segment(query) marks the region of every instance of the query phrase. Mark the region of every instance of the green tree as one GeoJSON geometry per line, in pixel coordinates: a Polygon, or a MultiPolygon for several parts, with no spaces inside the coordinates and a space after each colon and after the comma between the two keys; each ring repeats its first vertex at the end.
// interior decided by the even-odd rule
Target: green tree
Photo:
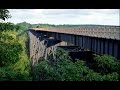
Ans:
{"type": "Polygon", "coordinates": [[[0,19],[4,20],[4,22],[6,18],[7,19],[11,17],[11,15],[9,15],[9,10],[5,9],[0,9],[0,19]]]}
{"type": "Polygon", "coordinates": [[[16,31],[18,31],[20,33],[25,31],[29,29],[30,27],[31,29],[31,24],[26,22],[21,22],[23,23],[17,23],[16,26],[16,31]]]}

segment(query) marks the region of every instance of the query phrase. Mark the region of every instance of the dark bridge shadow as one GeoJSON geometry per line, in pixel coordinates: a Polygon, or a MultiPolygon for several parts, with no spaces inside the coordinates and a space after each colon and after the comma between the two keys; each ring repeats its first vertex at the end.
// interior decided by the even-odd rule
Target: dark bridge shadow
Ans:
{"type": "Polygon", "coordinates": [[[93,56],[94,58],[93,54],[95,53],[91,52],[93,51],[87,50],[78,46],[59,46],[59,48],[63,48],[64,50],[68,51],[69,55],[74,63],[75,61],[76,63],[76,59],[83,60],[87,62],[88,63],[93,63],[93,56]]]}

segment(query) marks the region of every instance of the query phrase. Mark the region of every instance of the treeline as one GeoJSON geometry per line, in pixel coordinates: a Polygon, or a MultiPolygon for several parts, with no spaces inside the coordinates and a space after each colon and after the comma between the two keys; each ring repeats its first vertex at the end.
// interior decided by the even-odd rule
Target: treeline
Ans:
{"type": "Polygon", "coordinates": [[[18,23],[16,24],[9,22],[5,23],[0,23],[0,31],[11,31],[9,30],[14,31],[22,32],[21,31],[27,30],[27,29],[32,27],[32,25],[26,22],[18,23]]]}
{"type": "Polygon", "coordinates": [[[109,26],[110,27],[112,25],[97,25],[93,24],[95,25],[91,24],[82,24],[78,25],[66,24],[61,25],[47,24],[32,24],[31,23],[32,27],[37,28],[43,28],[56,27],[64,28],[69,27],[86,27],[91,28],[96,27],[99,26],[97,27],[103,26],[101,27],[105,26],[109,26]]]}
{"type": "Polygon", "coordinates": [[[32,27],[40,28],[44,28],[55,27],[64,27],[62,28],[69,27],[76,27],[83,26],[81,27],[87,26],[91,26],[89,25],[72,25],[66,24],[60,25],[48,24],[32,24],[32,27]]]}
{"type": "MultiPolygon", "coordinates": [[[[93,27],[93,25],[75,25],[65,24],[61,25],[47,24],[32,24],[25,22],[23,22],[15,24],[8,22],[6,23],[0,23],[0,29],[1,31],[8,30],[8,29],[11,30],[18,31],[19,33],[23,31],[28,30],[30,28],[48,28],[57,27],[55,28],[59,27],[61,28],[72,27],[87,27],[85,26],[89,27],[93,27]]],[[[94,25],[97,26],[102,26],[100,25],[94,25]]]]}
{"type": "Polygon", "coordinates": [[[20,27],[12,23],[8,22],[6,23],[0,23],[0,31],[9,31],[7,30],[17,31],[19,28],[20,27]]]}
{"type": "MultiPolygon", "coordinates": [[[[0,23],[0,31],[5,31],[9,29],[9,30],[18,31],[19,33],[23,31],[28,30],[30,28],[47,28],[58,27],[62,28],[71,27],[87,27],[85,26],[89,27],[93,27],[93,25],[75,25],[65,24],[61,25],[47,24],[32,24],[25,22],[23,22],[15,24],[8,22],[6,23],[0,23]]],[[[103,26],[101,25],[94,25],[97,26],[103,26]]]]}

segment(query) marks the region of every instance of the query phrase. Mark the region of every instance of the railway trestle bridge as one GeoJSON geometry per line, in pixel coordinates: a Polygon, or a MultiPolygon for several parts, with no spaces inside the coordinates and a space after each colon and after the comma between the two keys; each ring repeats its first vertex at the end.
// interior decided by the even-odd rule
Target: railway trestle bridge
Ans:
{"type": "Polygon", "coordinates": [[[66,27],[62,28],[62,27],[57,28],[53,27],[49,28],[32,28],[28,30],[30,43],[29,42],[30,50],[30,57],[32,60],[32,64],[38,63],[39,58],[44,57],[46,60],[48,56],[51,55],[55,58],[55,52],[58,46],[78,46],[87,50],[89,50],[97,54],[106,54],[111,55],[117,59],[120,59],[120,26],[112,26],[94,25],[82,25],[78,27],[66,27]]]}

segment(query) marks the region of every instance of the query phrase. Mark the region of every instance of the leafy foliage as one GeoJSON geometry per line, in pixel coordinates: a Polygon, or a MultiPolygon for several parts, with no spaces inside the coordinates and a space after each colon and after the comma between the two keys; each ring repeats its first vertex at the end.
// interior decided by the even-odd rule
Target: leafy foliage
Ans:
{"type": "Polygon", "coordinates": [[[21,22],[23,23],[17,23],[16,26],[18,33],[20,33],[24,31],[28,30],[28,28],[31,28],[31,24],[26,22],[21,22]]]}
{"type": "Polygon", "coordinates": [[[81,60],[77,60],[77,62],[73,63],[68,55],[68,53],[61,49],[60,48],[57,52],[57,56],[60,56],[57,59],[57,63],[51,63],[50,61],[46,60],[41,61],[38,65],[35,66],[35,80],[53,80],[57,81],[55,80],[62,81],[105,81],[103,80],[110,81],[118,81],[119,74],[116,72],[110,72],[112,73],[101,75],[103,74],[94,71],[88,67],[86,66],[86,62],[81,60]]]}
{"type": "Polygon", "coordinates": [[[28,30],[28,28],[32,27],[30,26],[32,25],[26,22],[19,23],[15,24],[8,22],[6,23],[0,23],[0,31],[17,31],[17,33],[22,33],[24,31],[28,30]]]}
{"type": "Polygon", "coordinates": [[[17,34],[17,32],[15,31],[8,30],[0,32],[0,80],[31,80],[31,77],[29,72],[30,70],[29,64],[29,60],[26,53],[26,46],[25,42],[27,41],[26,35],[24,34],[22,34],[22,35],[18,37],[17,34]]]}
{"type": "MultiPolygon", "coordinates": [[[[12,23],[8,22],[6,23],[0,23],[0,80],[31,80],[31,77],[29,71],[30,73],[30,68],[29,61],[28,57],[26,53],[26,47],[27,35],[26,37],[25,33],[19,34],[24,31],[29,28],[28,23],[24,22],[22,23],[24,24],[18,24],[16,25],[12,23]]],[[[6,9],[0,9],[0,19],[4,20],[10,18],[9,11],[6,9]]]]}
{"type": "Polygon", "coordinates": [[[0,9],[0,19],[4,20],[10,18],[11,16],[9,14],[9,10],[5,9],[0,9]]]}
{"type": "Polygon", "coordinates": [[[94,61],[95,60],[96,61],[94,65],[94,68],[96,68],[96,72],[97,71],[104,74],[108,73],[117,72],[118,72],[120,68],[119,64],[120,66],[120,61],[118,60],[119,61],[114,60],[116,59],[111,56],[107,55],[98,56],[100,55],[95,55],[94,61]]]}
{"type": "Polygon", "coordinates": [[[1,39],[0,42],[0,66],[6,66],[14,63],[19,60],[19,52],[20,54],[22,50],[22,46],[17,42],[15,36],[11,33],[9,36],[8,33],[3,32],[2,34],[1,32],[0,39],[1,39]]]}
{"type": "Polygon", "coordinates": [[[6,23],[0,23],[0,31],[15,31],[16,30],[16,26],[12,23],[8,22],[6,23]]]}
{"type": "Polygon", "coordinates": [[[11,80],[9,81],[13,80],[11,81],[20,80],[30,80],[32,78],[27,75],[29,74],[25,72],[23,73],[17,72],[13,70],[10,68],[6,67],[2,67],[1,69],[0,67],[0,80],[11,80]]]}

